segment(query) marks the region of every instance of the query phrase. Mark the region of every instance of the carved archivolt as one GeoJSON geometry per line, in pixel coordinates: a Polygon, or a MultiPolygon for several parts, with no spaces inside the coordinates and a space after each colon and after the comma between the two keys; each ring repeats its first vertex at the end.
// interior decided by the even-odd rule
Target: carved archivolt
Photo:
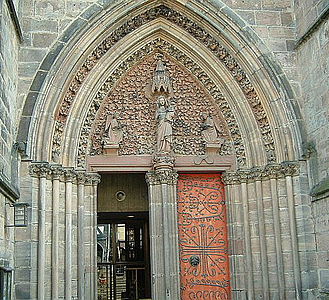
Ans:
{"type": "Polygon", "coordinates": [[[271,179],[283,178],[289,176],[295,176],[299,175],[300,170],[300,166],[298,162],[293,161],[291,162],[286,162],[279,164],[269,164],[264,167],[258,167],[246,170],[241,170],[234,172],[225,172],[223,178],[226,185],[231,185],[244,183],[248,183],[258,181],[263,181],[271,179]]]}
{"type": "Polygon", "coordinates": [[[79,166],[83,166],[89,143],[91,141],[91,155],[102,154],[102,140],[106,117],[109,112],[117,111],[121,123],[126,125],[124,135],[119,154],[124,155],[152,154],[155,149],[155,112],[156,101],[146,96],[147,84],[152,76],[159,56],[163,57],[169,70],[173,83],[173,96],[171,100],[176,108],[173,127],[174,131],[173,152],[177,154],[188,155],[204,155],[204,141],[201,134],[202,130],[203,114],[208,113],[219,116],[222,136],[226,138],[220,154],[230,154],[231,145],[228,139],[232,140],[239,164],[244,166],[245,160],[245,151],[240,131],[234,116],[226,101],[214,83],[198,65],[175,47],[167,42],[157,38],[133,54],[117,68],[96,94],[83,126],[78,151],[79,166]],[[197,79],[168,57],[174,58],[191,72],[197,79]],[[126,68],[131,66],[133,68],[125,75],[126,68]],[[111,90],[115,82],[119,83],[111,90]],[[203,85],[203,89],[199,84],[200,80],[203,85]],[[205,93],[204,88],[208,90],[209,94],[205,93]],[[120,74],[123,78],[119,82],[120,74]],[[147,57],[143,62],[143,56],[147,57]],[[92,134],[90,139],[91,130],[92,134]]]}
{"type": "MultiPolygon", "coordinates": [[[[174,23],[186,31],[208,48],[227,68],[240,86],[251,107],[261,132],[263,142],[269,162],[275,161],[275,151],[273,138],[266,114],[256,91],[245,72],[241,68],[237,62],[229,52],[209,33],[196,23],[187,17],[163,5],[160,5],[132,18],[110,34],[88,57],[81,67],[72,81],[65,95],[58,113],[56,117],[55,133],[53,139],[53,158],[56,159],[60,155],[63,136],[63,130],[71,107],[75,97],[83,82],[93,68],[104,54],[116,44],[119,40],[139,27],[157,18],[162,17],[174,23]]],[[[203,83],[203,78],[208,76],[199,68],[197,78],[203,83]]],[[[117,74],[113,74],[111,79],[115,80],[117,74]]],[[[128,68],[129,62],[126,62],[128,68]]],[[[106,93],[109,91],[102,91],[106,93]]]]}

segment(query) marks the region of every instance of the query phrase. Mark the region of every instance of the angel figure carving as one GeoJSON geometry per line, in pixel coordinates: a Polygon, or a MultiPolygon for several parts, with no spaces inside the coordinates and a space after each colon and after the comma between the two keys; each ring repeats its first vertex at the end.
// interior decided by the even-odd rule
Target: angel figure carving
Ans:
{"type": "Polygon", "coordinates": [[[221,131],[218,120],[213,118],[210,114],[203,113],[202,116],[203,120],[202,129],[202,134],[204,141],[208,144],[217,144],[222,145],[224,141],[224,139],[219,137],[219,132],[221,131]]]}
{"type": "Polygon", "coordinates": [[[106,121],[105,130],[104,134],[105,138],[105,144],[110,145],[116,145],[120,143],[122,141],[123,137],[123,132],[122,127],[117,118],[117,114],[115,113],[111,113],[107,116],[106,121]]]}
{"type": "Polygon", "coordinates": [[[168,100],[163,96],[159,96],[158,98],[156,115],[157,127],[157,153],[170,153],[172,149],[172,126],[174,114],[174,108],[169,106],[168,100]]]}

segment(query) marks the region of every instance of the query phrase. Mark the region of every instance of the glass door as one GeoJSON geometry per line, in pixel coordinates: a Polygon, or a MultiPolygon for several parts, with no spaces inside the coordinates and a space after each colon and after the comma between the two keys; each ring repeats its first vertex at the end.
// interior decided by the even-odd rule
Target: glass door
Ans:
{"type": "Polygon", "coordinates": [[[97,234],[98,284],[98,299],[125,300],[150,299],[150,276],[148,224],[146,219],[143,220],[129,219],[135,216],[128,216],[119,220],[115,220],[111,222],[98,224],[97,234]]]}

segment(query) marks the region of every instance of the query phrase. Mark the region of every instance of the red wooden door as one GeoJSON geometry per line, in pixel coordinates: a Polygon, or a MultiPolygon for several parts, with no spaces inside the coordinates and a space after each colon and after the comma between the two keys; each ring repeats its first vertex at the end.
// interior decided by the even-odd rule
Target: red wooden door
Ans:
{"type": "Polygon", "coordinates": [[[181,300],[200,299],[218,299],[225,300],[230,299],[229,264],[228,249],[226,206],[224,194],[224,186],[222,182],[220,174],[180,174],[178,182],[178,216],[181,282],[181,300]]]}

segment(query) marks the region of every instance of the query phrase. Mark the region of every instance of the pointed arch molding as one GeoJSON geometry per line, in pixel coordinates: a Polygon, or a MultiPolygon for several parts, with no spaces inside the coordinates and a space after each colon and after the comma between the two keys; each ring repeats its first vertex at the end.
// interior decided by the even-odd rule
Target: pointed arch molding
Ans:
{"type": "MultiPolygon", "coordinates": [[[[177,48],[174,54],[177,60],[190,70],[216,100],[220,108],[226,110],[225,117],[234,121],[230,131],[237,137],[234,141],[237,158],[241,166],[246,165],[245,161],[249,159],[247,165],[264,164],[277,161],[294,160],[299,149],[300,134],[296,125],[297,121],[293,110],[287,106],[286,96],[277,89],[271,79],[270,73],[261,62],[261,53],[257,53],[246,44],[230,43],[224,35],[224,31],[220,32],[206,20],[183,6],[158,5],[159,1],[152,1],[147,5],[135,10],[112,26],[106,38],[93,40],[93,49],[81,55],[66,80],[58,105],[42,117],[34,108],[34,118],[52,118],[40,122],[32,138],[36,144],[40,133],[40,126],[50,125],[53,130],[51,137],[48,130],[42,133],[44,142],[41,147],[46,149],[47,154],[34,153],[35,159],[52,160],[66,164],[65,157],[65,141],[72,138],[66,134],[70,132],[67,128],[72,112],[72,108],[77,100],[82,107],[86,105],[78,94],[83,90],[90,88],[86,83],[88,79],[105,67],[102,63],[105,58],[120,50],[120,42],[125,39],[136,43],[146,37],[134,34],[139,30],[148,26],[158,20],[169,23],[191,37],[196,44],[201,45],[211,61],[205,61],[204,65],[214,62],[221,65],[223,73],[218,72],[215,76],[219,77],[227,73],[228,94],[240,95],[239,99],[235,99],[236,103],[228,103],[225,98],[212,79],[214,74],[210,75],[177,48]],[[255,132],[253,126],[258,127],[253,139],[261,141],[260,146],[264,150],[259,161],[253,161],[247,157],[255,155],[254,149],[247,145],[250,141],[240,132],[255,132]],[[245,114],[252,119],[249,123],[237,122],[233,112],[233,105],[246,108],[245,114]],[[231,92],[237,88],[241,92],[231,92]],[[245,147],[250,148],[247,154],[245,147]]],[[[102,100],[120,77],[122,73],[135,63],[131,57],[118,66],[102,87],[98,82],[98,88],[88,109],[82,113],[84,117],[79,118],[81,136],[78,142],[77,160],[81,165],[86,154],[87,144],[86,139],[91,127],[92,117],[96,112],[102,100]]],[[[164,40],[159,40],[164,46],[169,47],[164,40]]],[[[40,148],[40,144],[31,147],[36,149],[40,148]]],[[[230,32],[235,35],[231,27],[230,32]]],[[[43,87],[49,91],[51,88],[43,87]]],[[[192,48],[187,50],[194,52],[192,48]]]]}

